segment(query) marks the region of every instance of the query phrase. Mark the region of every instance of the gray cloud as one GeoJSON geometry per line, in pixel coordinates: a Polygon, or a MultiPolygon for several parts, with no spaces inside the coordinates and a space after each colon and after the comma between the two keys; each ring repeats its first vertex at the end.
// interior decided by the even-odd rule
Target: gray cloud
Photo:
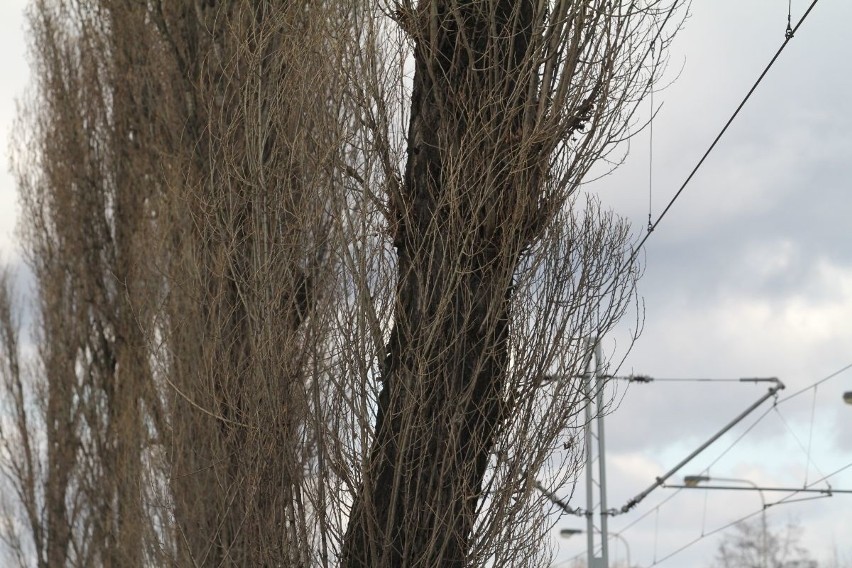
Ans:
{"type": "MultiPolygon", "coordinates": [[[[644,255],[645,275],[639,286],[646,308],[645,331],[621,370],[661,377],[703,377],[779,376],[789,385],[784,397],[852,361],[852,262],[849,221],[852,210],[852,112],[852,73],[843,68],[848,46],[846,24],[852,14],[850,3],[820,3],[704,166],[649,240],[644,255]]],[[[655,217],[675,192],[782,40],[787,9],[778,2],[725,2],[693,3],[693,14],[672,55],[673,71],[686,61],[680,80],[655,98],[663,106],[654,123],[653,213],[655,217]]],[[[607,420],[611,507],[640,491],[764,392],[763,385],[654,383],[631,386],[618,409],[607,420]]],[[[852,389],[851,371],[778,406],[711,469],[715,475],[749,478],[764,483],[801,485],[807,472],[810,481],[852,462],[852,408],[841,403],[842,392],[852,389]]],[[[757,496],[699,491],[678,496],[624,534],[631,544],[634,562],[644,566],[712,530],[759,508],[757,496]]],[[[846,537],[851,529],[847,496],[835,497],[769,508],[769,520],[776,527],[798,516],[804,529],[804,543],[818,556],[828,561],[835,542],[841,555],[851,555],[846,537]]],[[[648,216],[648,132],[634,138],[624,168],[588,188],[630,219],[641,233],[648,216]]],[[[665,566],[708,566],[719,535],[699,541],[668,561],[665,566]]],[[[751,417],[681,472],[695,474],[715,459],[751,423],[751,417]]],[[[659,489],[631,513],[612,520],[611,528],[619,530],[671,495],[659,489]]],[[[852,469],[830,479],[835,488],[852,488],[852,469]]],[[[564,552],[583,550],[584,541],[562,543],[564,552]]],[[[793,2],[794,19],[810,2],[793,2]]],[[[583,488],[574,493],[582,502],[583,488]]]]}

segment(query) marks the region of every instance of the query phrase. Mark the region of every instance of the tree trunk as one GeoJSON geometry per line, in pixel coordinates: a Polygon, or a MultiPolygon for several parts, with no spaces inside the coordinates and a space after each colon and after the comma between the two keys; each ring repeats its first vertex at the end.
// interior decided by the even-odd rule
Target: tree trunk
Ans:
{"type": "Polygon", "coordinates": [[[524,100],[514,89],[527,89],[519,78],[529,38],[532,10],[528,2],[422,2],[417,14],[400,14],[401,25],[422,26],[410,32],[417,40],[406,171],[403,187],[390,197],[391,220],[399,265],[394,324],[382,375],[382,385],[372,451],[352,513],[344,550],[346,566],[465,566],[489,457],[500,422],[501,396],[509,362],[508,342],[513,273],[529,233],[529,200],[536,188],[535,166],[519,173],[500,166],[517,158],[517,135],[522,127],[524,100]]]}

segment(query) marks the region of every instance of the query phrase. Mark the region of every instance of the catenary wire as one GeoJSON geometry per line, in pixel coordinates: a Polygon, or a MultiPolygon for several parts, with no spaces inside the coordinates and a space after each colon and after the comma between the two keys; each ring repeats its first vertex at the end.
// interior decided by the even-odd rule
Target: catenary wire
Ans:
{"type": "MultiPolygon", "coordinates": [[[[649,165],[649,224],[648,231],[633,250],[627,264],[631,264],[647,240],[686,188],[757,88],[795,34],[807,18],[819,0],[813,0],[795,26],[790,30],[790,18],[788,12],[788,28],[784,41],[728,120],[677,191],[654,222],[650,225],[651,213],[652,161],[649,165]]],[[[762,414],[715,459],[707,469],[716,463],[726,454],[773,409],[778,405],[807,391],[851,368],[852,362],[834,373],[799,391],[779,400],[769,409],[762,414]]],[[[707,537],[726,529],[759,513],[759,509],[708,533],[703,533],[699,537],[660,559],[656,559],[656,549],[654,554],[655,559],[651,566],[655,566],[707,537]]],[[[659,509],[683,490],[679,489],[654,507],[618,531],[623,533],[655,511],[659,514],[659,509]]],[[[740,379],[674,379],[654,379],[673,381],[724,382],[736,381],[740,379]]],[[[812,482],[811,486],[852,467],[851,463],[816,481],[812,482]]],[[[776,503],[786,502],[789,498],[798,493],[797,490],[776,503]]],[[[612,377],[621,379],[624,377],[612,377]]],[[[574,557],[580,557],[582,553],[574,557]]]]}
{"type": "Polygon", "coordinates": [[[676,555],[706,538],[733,526],[740,522],[744,521],[760,513],[760,510],[749,513],[748,514],[699,536],[668,554],[659,559],[655,558],[651,564],[647,565],[649,568],[657,565],[676,555]]]}
{"type": "MultiPolygon", "coordinates": [[[[845,371],[852,368],[852,362],[838,370],[804,388],[790,396],[779,400],[777,398],[772,407],[768,408],[747,428],[715,459],[710,463],[704,471],[708,470],[725,456],[729,452],[760,422],[774,409],[777,415],[781,418],[787,428],[790,429],[789,425],[783,420],[783,417],[777,407],[782,403],[792,398],[817,387],[827,381],[838,376],[845,371]]],[[[655,380],[686,381],[695,381],[742,382],[744,379],[653,379],[655,380]]],[[[649,513],[641,516],[621,530],[623,532],[644,518],[649,513]]],[[[659,504],[661,505],[677,494],[675,493],[659,504]]],[[[821,470],[817,464],[813,463],[818,472],[822,474],[821,470]]],[[[794,434],[794,437],[801,448],[802,444],[794,434]]],[[[808,461],[811,462],[809,453],[806,451],[808,461]]],[[[614,378],[630,378],[628,377],[611,377],[614,378]]]]}
{"type": "MultiPolygon", "coordinates": [[[[653,210],[652,205],[653,177],[653,168],[654,122],[654,89],[652,84],[649,93],[651,112],[651,116],[649,120],[649,151],[648,174],[648,232],[653,231],[652,214],[653,210]]],[[[654,48],[652,42],[652,54],[654,48]]]]}
{"type": "MultiPolygon", "coordinates": [[[[793,438],[797,444],[800,450],[807,456],[810,462],[808,451],[797,435],[793,429],[778,409],[776,404],[776,406],[772,408],[774,409],[779,419],[788,431],[793,438]]],[[[819,475],[824,475],[823,471],[815,464],[813,464],[819,475]]],[[[805,484],[808,482],[805,480],[805,484]]]]}
{"type": "Polygon", "coordinates": [[[607,379],[624,380],[631,382],[717,382],[751,382],[751,379],[733,378],[721,378],[699,377],[684,377],[660,378],[641,375],[632,375],[630,376],[614,376],[606,377],[607,379]]]}
{"type": "Polygon", "coordinates": [[[819,0],[813,0],[794,28],[790,32],[785,34],[785,39],[772,58],[723,127],[677,191],[634,249],[628,261],[627,266],[632,264],[642,247],[677,200],[723,136],[774,64],[795,34],[811,12],[819,0]]]}
{"type": "MultiPolygon", "coordinates": [[[[783,399],[776,401],[772,407],[768,408],[761,414],[744,430],[701,472],[706,472],[716,464],[728,453],[774,409],[783,422],[789,429],[789,427],[777,408],[778,405],[823,383],[831,379],[836,377],[847,370],[852,369],[852,363],[847,365],[810,385],[783,399]]],[[[619,533],[624,533],[653,513],[656,508],[661,507],[678,495],[683,489],[678,489],[661,501],[651,509],[641,515],[623,527],[619,528],[619,533]]],[[[824,476],[819,480],[813,482],[806,487],[811,487],[819,482],[839,473],[852,465],[852,464],[830,474],[824,476]]],[[[796,438],[801,448],[801,442],[796,438]]]]}
{"type": "MultiPolygon", "coordinates": [[[[752,517],[760,513],[763,509],[759,509],[741,517],[707,533],[700,536],[677,549],[660,559],[655,559],[653,563],[647,566],[655,566],[672,557],[707,537],[711,536],[736,524],[752,517]]],[[[844,466],[802,488],[803,489],[808,489],[852,467],[852,461],[844,466]]],[[[799,494],[802,490],[796,490],[772,504],[772,506],[787,503],[797,502],[800,499],[792,499],[795,495],[799,494]]],[[[820,496],[815,498],[823,498],[830,497],[830,495],[820,496]]],[[[805,500],[811,500],[812,498],[808,498],[805,500]]]]}
{"type": "Polygon", "coordinates": [[[778,500],[775,504],[778,504],[786,502],[790,502],[790,498],[800,493],[804,489],[809,489],[820,483],[825,482],[832,477],[852,467],[852,462],[849,463],[826,475],[797,490],[792,492],[784,498],[778,500]]]}
{"type": "Polygon", "coordinates": [[[852,369],[852,363],[849,363],[836,371],[821,379],[779,400],[777,404],[780,404],[785,402],[804,393],[813,388],[817,387],[827,381],[851,369],[852,369]]]}
{"type": "MultiPolygon", "coordinates": [[[[705,472],[718,462],[728,453],[773,410],[780,416],[780,411],[776,410],[778,405],[827,381],[838,376],[846,370],[852,369],[852,363],[847,365],[795,393],[792,395],[776,401],[773,405],[765,410],[744,430],[717,457],[705,468],[705,472]]],[[[647,512],[641,515],[620,529],[619,532],[624,532],[631,528],[652,513],[655,509],[649,509],[647,512]]],[[[675,497],[681,490],[679,489],[654,507],[660,507],[675,497]]],[[[739,382],[741,379],[705,379],[709,380],[729,382],[734,381],[739,382]]],[[[672,381],[685,380],[697,380],[695,379],[667,379],[672,381]]],[[[619,379],[626,379],[629,377],[609,377],[619,379]]]]}
{"type": "Polygon", "coordinates": [[[805,474],[804,485],[807,485],[808,478],[812,461],[811,460],[811,456],[813,437],[813,433],[814,423],[818,386],[813,386],[813,393],[811,409],[811,415],[808,440],[807,455],[806,470],[805,474]]]}
{"type": "MultiPolygon", "coordinates": [[[[771,410],[771,407],[755,419],[751,425],[747,428],[712,462],[702,472],[702,473],[707,471],[720,460],[754,428],[771,410]]],[[[654,512],[654,509],[650,509],[623,527],[618,530],[621,534],[633,527],[654,512]]],[[[655,508],[663,506],[679,494],[683,489],[678,488],[670,495],[658,503],[655,508]]]]}
{"type": "MultiPolygon", "coordinates": [[[[761,512],[762,508],[706,533],[702,527],[702,535],[680,547],[662,558],[656,559],[656,549],[654,555],[654,560],[649,566],[655,566],[683,551],[704,539],[756,515],[761,512]]],[[[761,415],[729,445],[726,449],[709,464],[701,473],[705,473],[717,463],[732,449],[761,421],[773,410],[777,410],[777,406],[781,400],[761,415]]],[[[622,534],[653,513],[658,512],[660,508],[684,490],[678,488],[675,492],[626,526],[619,529],[622,534]]],[[[810,489],[820,483],[825,482],[832,477],[852,467],[852,462],[826,475],[802,487],[802,489],[810,489]]],[[[771,504],[773,506],[792,503],[800,500],[792,498],[802,491],[796,490],[791,492],[786,496],[771,504]]],[[[799,392],[804,392],[838,375],[845,369],[852,368],[851,364],[799,392]]],[[[831,495],[816,497],[823,498],[831,495]]]]}

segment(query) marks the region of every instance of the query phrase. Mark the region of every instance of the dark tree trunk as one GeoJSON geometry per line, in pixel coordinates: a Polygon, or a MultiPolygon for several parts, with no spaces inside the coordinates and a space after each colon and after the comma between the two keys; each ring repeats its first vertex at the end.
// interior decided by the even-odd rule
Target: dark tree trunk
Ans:
{"type": "Polygon", "coordinates": [[[361,490],[352,510],[344,551],[346,566],[462,566],[468,563],[470,545],[488,459],[499,425],[502,389],[509,361],[508,340],[513,272],[529,233],[528,208],[537,177],[499,166],[516,159],[525,99],[516,89],[527,89],[520,77],[532,25],[532,8],[528,2],[438,1],[436,8],[423,0],[416,15],[401,15],[401,23],[416,26],[415,68],[405,181],[398,194],[389,196],[398,260],[398,281],[393,329],[383,370],[375,437],[361,490]]]}

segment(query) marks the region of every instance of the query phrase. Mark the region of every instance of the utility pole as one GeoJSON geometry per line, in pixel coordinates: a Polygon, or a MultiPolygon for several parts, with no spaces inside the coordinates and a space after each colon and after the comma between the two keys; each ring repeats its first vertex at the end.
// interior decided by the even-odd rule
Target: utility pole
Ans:
{"type": "Polygon", "coordinates": [[[602,367],[602,356],[600,342],[594,338],[594,367],[591,366],[591,355],[587,364],[585,380],[585,396],[586,406],[585,410],[586,472],[586,490],[587,504],[585,513],[587,522],[587,568],[609,568],[608,557],[608,517],[606,491],[606,480],[603,388],[605,381],[601,375],[602,367]],[[600,521],[600,556],[596,556],[594,516],[594,489],[596,485],[599,491],[600,521]],[[598,476],[595,480],[594,458],[598,461],[598,476]],[[597,439],[597,454],[593,455],[593,438],[597,439]]]}
{"type": "MultiPolygon", "coordinates": [[[[786,387],[778,378],[739,378],[738,383],[773,383],[767,392],[667,472],[656,478],[654,483],[619,509],[607,509],[604,418],[604,386],[611,377],[603,375],[603,362],[602,351],[598,338],[588,339],[590,348],[583,377],[583,392],[586,405],[584,430],[585,440],[586,499],[587,503],[585,510],[573,508],[538,482],[534,485],[552,502],[570,514],[586,516],[587,525],[587,568],[609,568],[608,541],[608,517],[628,513],[654,490],[661,487],[689,487],[666,485],[666,481],[694,458],[746,417],[763,403],[786,387]],[[595,486],[598,490],[600,529],[595,528],[595,486]],[[595,459],[599,460],[596,473],[594,465],[595,459]],[[594,538],[599,535],[599,544],[594,538]],[[599,546],[600,556],[596,553],[599,546]]],[[[657,380],[647,376],[623,377],[633,382],[647,383],[657,380]]],[[[817,492],[831,494],[832,489],[822,490],[803,488],[793,492],[817,492]]],[[[852,404],[852,392],[845,394],[845,401],[852,404]]],[[[708,379],[668,379],[704,381],[708,379]]],[[[725,489],[746,489],[729,486],[725,489]]],[[[760,487],[763,491],[776,489],[760,487]]],[[[721,487],[702,486],[708,489],[721,487]]]]}

